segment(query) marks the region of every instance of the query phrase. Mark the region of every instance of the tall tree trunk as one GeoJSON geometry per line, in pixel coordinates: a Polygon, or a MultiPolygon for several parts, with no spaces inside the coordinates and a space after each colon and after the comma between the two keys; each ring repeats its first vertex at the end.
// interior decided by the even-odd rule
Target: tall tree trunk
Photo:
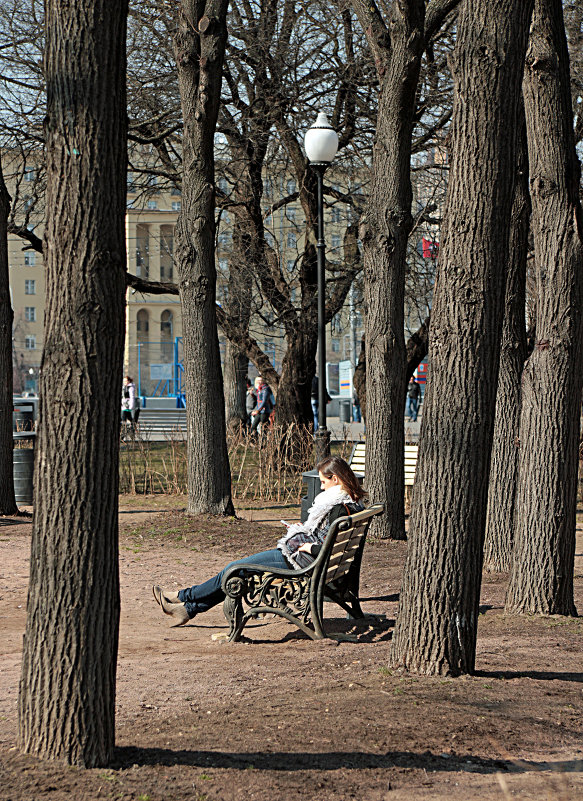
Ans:
{"type": "Polygon", "coordinates": [[[451,136],[451,165],[438,275],[431,320],[429,355],[431,367],[425,396],[417,480],[414,488],[408,550],[392,652],[392,662],[423,673],[457,675],[474,669],[490,451],[494,418],[511,210],[516,159],[515,131],[523,65],[532,3],[509,0],[465,1],[458,12],[458,38],[452,62],[454,102],[451,136]]]}
{"type": "MultiPolygon", "coordinates": [[[[412,375],[419,365],[427,355],[428,347],[428,337],[430,320],[429,316],[422,324],[417,331],[413,333],[406,343],[406,361],[405,386],[407,386],[412,375]]],[[[361,343],[361,348],[353,379],[354,386],[360,401],[362,415],[366,420],[366,359],[365,340],[363,336],[361,343]]]]}
{"type": "Polygon", "coordinates": [[[524,81],[525,108],[527,121],[537,297],[537,343],[524,369],[520,439],[520,468],[515,546],[506,603],[506,611],[574,615],[573,583],[579,427],[583,370],[582,333],[583,271],[582,214],[579,194],[580,168],[574,144],[569,78],[569,61],[560,0],[536,0],[524,81]]]}
{"type": "Polygon", "coordinates": [[[296,340],[289,343],[283,358],[277,398],[276,413],[276,421],[278,425],[287,426],[297,423],[308,425],[313,418],[311,407],[311,389],[316,353],[316,338],[303,330],[299,330],[296,340]]]}
{"type": "Polygon", "coordinates": [[[35,498],[27,620],[19,698],[19,746],[28,753],[87,767],[106,764],[113,757],[116,667],[119,609],[118,546],[118,467],[120,382],[123,366],[125,282],[126,128],[125,66],[126,4],[94,0],[48,0],[46,5],[47,167],[47,213],[44,249],[47,278],[45,342],[40,379],[40,424],[35,472],[35,498]]]}
{"type": "Polygon", "coordinates": [[[519,129],[519,144],[518,165],[511,221],[510,245],[496,406],[490,469],[484,551],[484,568],[491,571],[508,571],[510,567],[514,530],[514,518],[518,476],[518,446],[522,371],[527,354],[525,315],[525,299],[526,267],[530,218],[530,202],[528,184],[528,158],[523,107],[521,103],[521,123],[519,129]]]}
{"type": "MultiPolygon", "coordinates": [[[[223,308],[240,337],[237,341],[226,336],[226,344],[223,376],[225,397],[225,410],[227,427],[236,427],[247,422],[246,401],[246,381],[249,359],[241,341],[248,333],[251,314],[253,283],[253,270],[251,266],[257,263],[256,258],[262,258],[262,236],[257,236],[254,215],[250,215],[247,209],[249,202],[248,196],[241,198],[237,195],[246,211],[242,216],[236,215],[233,233],[233,250],[230,260],[228,282],[228,296],[223,308]]],[[[261,211],[259,203],[254,203],[252,208],[257,209],[260,218],[261,211]]],[[[245,174],[240,182],[245,186],[253,183],[245,180],[245,174]]]]}
{"type": "Polygon", "coordinates": [[[18,512],[14,492],[13,469],[13,439],[12,435],[13,385],[12,337],[13,312],[10,298],[7,235],[7,223],[10,207],[10,197],[5,184],[0,157],[0,515],[10,515],[18,512]]]}
{"type": "Polygon", "coordinates": [[[228,339],[226,339],[224,366],[223,374],[225,398],[226,425],[238,431],[239,425],[245,425],[247,420],[246,405],[246,379],[248,367],[248,358],[246,353],[241,351],[239,347],[228,339]]]}
{"type": "Polygon", "coordinates": [[[227,34],[226,24],[227,0],[209,0],[205,2],[181,0],[175,48],[184,127],[183,151],[182,206],[176,228],[176,253],[182,309],[187,427],[189,513],[234,514],[231,496],[231,480],[226,439],[224,396],[221,370],[215,305],[216,297],[215,236],[214,138],[219,105],[222,70],[227,34]]]}
{"type": "Polygon", "coordinates": [[[384,27],[381,33],[382,45],[371,24],[369,4],[354,2],[355,9],[371,43],[380,82],[380,92],[373,160],[372,186],[367,206],[361,222],[367,315],[365,340],[367,377],[366,393],[367,423],[366,473],[368,490],[375,503],[385,503],[386,514],[377,518],[373,526],[377,536],[405,539],[404,514],[404,428],[406,355],[404,333],[404,294],[407,239],[412,226],[411,206],[410,157],[417,85],[423,48],[425,3],[417,0],[404,4],[393,3],[390,24],[391,48],[384,45],[389,33],[384,27]]]}

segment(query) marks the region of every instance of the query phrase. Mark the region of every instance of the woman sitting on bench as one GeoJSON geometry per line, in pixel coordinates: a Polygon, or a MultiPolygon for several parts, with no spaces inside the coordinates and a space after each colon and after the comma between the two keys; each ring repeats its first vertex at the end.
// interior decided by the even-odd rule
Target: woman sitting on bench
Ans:
{"type": "Polygon", "coordinates": [[[364,506],[360,502],[366,495],[354,473],[345,461],[338,457],[328,457],[320,462],[317,466],[321,483],[322,492],[316,496],[305,523],[288,525],[287,533],[277,542],[277,547],[230,563],[214,577],[201,584],[175,592],[163,590],[160,586],[153,586],[153,594],[164,613],[172,617],[172,626],[183,626],[197,615],[210,609],[224,600],[225,595],[221,588],[221,582],[225,571],[233,565],[249,563],[277,569],[301,569],[309,566],[319,553],[329,528],[336,519],[362,510],[364,506]]]}

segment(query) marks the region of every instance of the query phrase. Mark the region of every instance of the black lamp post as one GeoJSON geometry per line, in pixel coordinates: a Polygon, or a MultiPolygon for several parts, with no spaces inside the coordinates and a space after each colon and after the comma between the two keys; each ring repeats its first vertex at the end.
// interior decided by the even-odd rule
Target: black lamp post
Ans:
{"type": "Polygon", "coordinates": [[[318,419],[318,429],[315,434],[316,463],[330,455],[330,434],[326,425],[326,345],[325,322],[325,251],[324,228],[323,187],[323,175],[335,156],[338,148],[338,136],[330,125],[324,112],[320,112],[315,123],[306,132],[304,143],[307,156],[311,166],[315,169],[317,176],[317,210],[318,220],[317,265],[318,321],[318,372],[319,376],[318,419]]]}

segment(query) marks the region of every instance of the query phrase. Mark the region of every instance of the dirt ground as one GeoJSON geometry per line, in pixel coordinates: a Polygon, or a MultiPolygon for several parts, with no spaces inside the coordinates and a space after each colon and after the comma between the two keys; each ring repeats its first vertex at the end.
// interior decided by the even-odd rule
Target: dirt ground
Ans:
{"type": "MultiPolygon", "coordinates": [[[[273,545],[282,530],[277,520],[297,518],[297,508],[241,509],[247,520],[188,519],[179,508],[164,511],[162,499],[122,499],[120,569],[122,599],[117,702],[117,744],[115,764],[106,769],[79,770],[21,755],[15,748],[17,695],[26,601],[31,521],[0,518],[0,800],[5,801],[76,801],[221,801],[294,799],[386,801],[544,799],[574,801],[583,797],[583,621],[556,617],[509,617],[502,614],[506,576],[484,575],[475,677],[429,678],[391,672],[387,665],[406,543],[370,542],[365,552],[361,587],[365,611],[379,615],[372,623],[352,625],[336,607],[329,607],[328,630],[335,638],[313,643],[288,622],[264,618],[246,628],[249,641],[230,645],[220,638],[227,630],[220,606],[183,628],[171,628],[151,595],[152,582],[174,589],[207,577],[230,560],[273,545]]],[[[583,536],[578,532],[575,595],[579,610],[583,609],[583,536]]]]}

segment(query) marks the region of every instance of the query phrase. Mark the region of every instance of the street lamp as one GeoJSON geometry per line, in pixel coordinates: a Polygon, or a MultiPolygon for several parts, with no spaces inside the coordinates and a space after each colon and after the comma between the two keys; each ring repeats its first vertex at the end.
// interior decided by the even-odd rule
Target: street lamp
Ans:
{"type": "Polygon", "coordinates": [[[325,324],[325,256],[323,190],[323,177],[326,170],[336,155],[338,148],[338,136],[328,121],[325,112],[319,112],[316,121],[306,132],[304,142],[307,157],[317,176],[317,217],[318,225],[317,258],[318,327],[318,371],[319,375],[318,420],[318,429],[315,433],[316,441],[316,463],[330,455],[330,433],[326,426],[326,347],[325,324]]]}

